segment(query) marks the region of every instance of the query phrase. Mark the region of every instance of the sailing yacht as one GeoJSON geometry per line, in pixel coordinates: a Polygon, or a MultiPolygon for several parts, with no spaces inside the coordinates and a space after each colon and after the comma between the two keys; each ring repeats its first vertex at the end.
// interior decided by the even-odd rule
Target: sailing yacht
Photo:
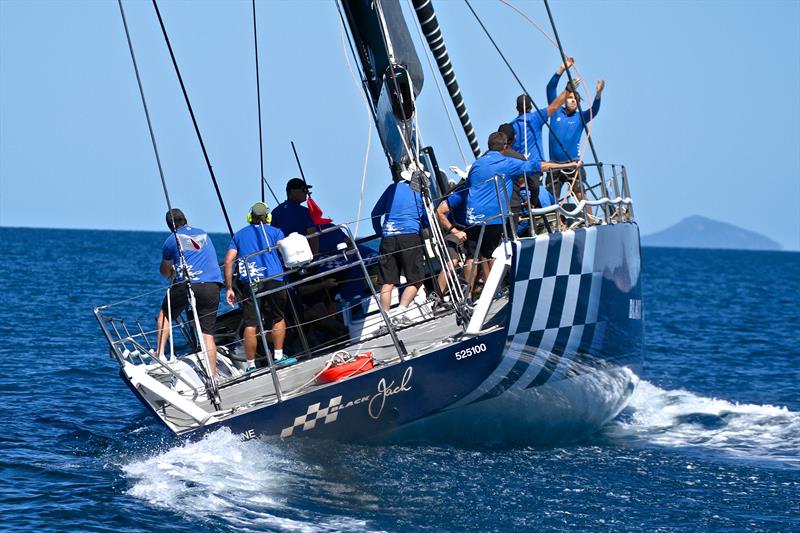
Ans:
{"type": "MultiPolygon", "coordinates": [[[[622,411],[635,388],[643,362],[643,327],[639,230],[634,215],[625,165],[595,163],[586,167],[597,178],[577,181],[585,199],[527,211],[531,236],[516,235],[513,212],[501,211],[504,235],[480,294],[470,299],[462,270],[450,261],[434,209],[449,190],[446,175],[439,167],[433,147],[419,145],[416,99],[423,88],[423,71],[398,0],[340,0],[338,6],[392,176],[408,178],[424,200],[429,232],[423,236],[429,277],[407,313],[411,325],[400,325],[381,307],[375,283],[375,238],[356,238],[348,225],[324,224],[311,239],[338,234],[342,241],[335,249],[295,263],[285,261],[282,290],[290,291],[290,329],[301,349],[296,364],[285,366],[275,362],[264,323],[257,328],[263,365],[255,372],[244,372],[239,309],[228,310],[217,318],[217,381],[209,379],[208,358],[191,317],[178,317],[173,336],[185,338],[184,352],[160,358],[152,350],[151,336],[135,318],[121,316],[113,303],[93,310],[120,369],[119,375],[145,407],[175,435],[199,435],[225,426],[246,439],[273,436],[292,438],[301,436],[356,441],[417,440],[469,440],[480,444],[556,440],[596,430],[622,411]],[[314,335],[329,316],[307,320],[301,296],[311,285],[334,276],[358,283],[361,294],[336,301],[336,315],[345,335],[319,343],[314,335]],[[448,290],[442,291],[435,282],[441,274],[448,290]]],[[[414,11],[475,158],[481,153],[430,0],[413,0],[414,11]]],[[[494,177],[499,206],[509,205],[502,176],[494,177]]],[[[259,299],[272,291],[244,295],[259,299]]],[[[488,220],[478,223],[482,236],[488,220]]]]}

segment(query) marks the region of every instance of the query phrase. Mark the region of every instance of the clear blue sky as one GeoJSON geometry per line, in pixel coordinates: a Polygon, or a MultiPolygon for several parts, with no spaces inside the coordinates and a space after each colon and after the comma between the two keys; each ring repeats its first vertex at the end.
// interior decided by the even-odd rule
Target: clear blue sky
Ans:
{"type": "MultiPolygon", "coordinates": [[[[602,109],[594,124],[593,135],[601,160],[627,164],[638,218],[645,235],[696,213],[762,232],[792,250],[800,247],[800,2],[552,2],[563,43],[593,88],[598,77],[607,80],[602,109]]],[[[0,225],[162,230],[165,207],[116,1],[2,1],[0,12],[0,225]]],[[[288,143],[295,140],[318,202],[337,222],[355,219],[363,157],[371,122],[345,64],[337,13],[333,1],[258,4],[266,167],[266,173],[280,197],[286,179],[298,175],[288,143]]],[[[250,2],[162,2],[160,6],[234,225],[244,224],[244,212],[259,195],[258,145],[250,2]]],[[[183,208],[192,223],[211,231],[226,229],[150,3],[128,2],[127,12],[174,205],[183,208]]],[[[515,115],[514,100],[520,91],[462,2],[438,0],[435,4],[456,72],[482,146],[489,132],[515,115]]],[[[557,50],[531,25],[500,2],[473,2],[537,102],[544,103],[544,86],[559,62],[557,50]]],[[[423,141],[434,146],[442,167],[461,161],[429,70],[419,106],[423,141]]],[[[365,208],[369,210],[390,179],[383,155],[373,134],[365,208]]],[[[545,27],[547,15],[541,2],[514,3],[545,27]]]]}

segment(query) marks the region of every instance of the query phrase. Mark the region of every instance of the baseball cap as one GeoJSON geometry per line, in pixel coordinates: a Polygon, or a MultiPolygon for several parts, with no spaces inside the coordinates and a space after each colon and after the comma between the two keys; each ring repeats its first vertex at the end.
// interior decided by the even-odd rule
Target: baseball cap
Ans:
{"type": "Polygon", "coordinates": [[[308,189],[312,188],[312,185],[308,185],[300,178],[292,178],[287,182],[286,186],[286,190],[304,189],[308,190],[308,189]]]}

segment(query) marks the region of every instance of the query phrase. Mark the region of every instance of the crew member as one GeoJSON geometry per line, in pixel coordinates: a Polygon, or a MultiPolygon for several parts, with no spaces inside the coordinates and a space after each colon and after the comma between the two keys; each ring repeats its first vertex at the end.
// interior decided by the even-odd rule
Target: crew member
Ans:
{"type": "Polygon", "coordinates": [[[549,118],[564,103],[565,93],[561,92],[545,109],[531,112],[533,108],[531,98],[525,94],[518,96],[516,103],[516,108],[519,115],[510,122],[514,129],[515,138],[511,147],[529,159],[545,160],[542,138],[542,128],[549,118]]]}
{"type": "MultiPolygon", "coordinates": [[[[478,253],[483,262],[484,275],[487,280],[492,262],[492,254],[502,241],[503,235],[503,224],[509,211],[505,203],[511,192],[515,178],[524,174],[529,175],[551,169],[575,166],[574,163],[557,164],[532,158],[525,161],[508,157],[501,152],[509,145],[506,135],[500,132],[494,132],[488,138],[488,151],[472,164],[467,179],[468,194],[467,199],[467,255],[472,257],[476,250],[481,231],[481,226],[486,225],[478,253]],[[495,176],[499,177],[500,193],[501,198],[498,198],[494,180],[495,176]]],[[[467,279],[472,283],[471,266],[468,262],[466,270],[467,279]]]]}
{"type": "Polygon", "coordinates": [[[380,284],[380,301],[384,310],[390,310],[392,290],[400,281],[400,272],[404,272],[407,283],[401,295],[394,319],[396,324],[401,326],[413,324],[412,320],[405,314],[423,282],[425,274],[423,244],[420,235],[421,222],[425,213],[423,201],[419,193],[412,190],[408,181],[403,178],[388,186],[375,205],[371,213],[373,227],[376,233],[382,236],[379,251],[378,283],[380,284]],[[380,218],[386,216],[381,226],[380,218]]]}
{"type": "MultiPolygon", "coordinates": [[[[272,212],[272,225],[282,230],[285,235],[295,232],[305,236],[315,233],[332,225],[331,223],[316,225],[308,208],[302,204],[308,200],[312,185],[308,185],[300,178],[292,178],[287,182],[286,187],[287,200],[278,205],[272,212]]],[[[346,242],[346,237],[340,229],[323,233],[316,237],[309,238],[309,244],[314,254],[334,252],[340,243],[346,242]]]]}
{"type": "MultiPolygon", "coordinates": [[[[307,200],[309,192],[312,187],[299,178],[291,178],[286,185],[287,200],[281,203],[272,210],[271,225],[281,230],[284,235],[296,232],[304,236],[315,233],[317,229],[310,215],[308,208],[301,204],[307,200]]],[[[318,250],[318,241],[315,237],[308,241],[315,254],[318,250]]]]}
{"type": "MultiPolygon", "coordinates": [[[[260,201],[251,207],[248,217],[249,224],[233,235],[225,259],[226,300],[232,307],[236,301],[236,294],[233,288],[233,263],[237,260],[239,275],[238,280],[240,292],[244,297],[240,302],[244,324],[244,344],[248,372],[256,370],[255,357],[257,346],[256,328],[258,324],[255,303],[250,296],[250,284],[254,294],[278,288],[283,285],[283,266],[276,248],[284,237],[283,231],[277,227],[268,225],[268,220],[270,213],[268,206],[260,201]]],[[[275,363],[283,366],[295,363],[297,359],[288,357],[283,352],[286,330],[284,314],[287,304],[287,290],[283,289],[263,296],[258,303],[264,326],[272,331],[275,363]]]]}
{"type": "Polygon", "coordinates": [[[171,330],[168,318],[168,311],[174,318],[189,306],[189,296],[186,276],[188,276],[195,299],[197,316],[210,367],[211,378],[216,380],[216,348],[214,334],[222,277],[213,243],[204,230],[189,226],[184,214],[180,209],[174,208],[166,213],[166,223],[172,233],[165,241],[162,248],[162,260],[160,264],[160,273],[165,277],[175,276],[175,281],[163,301],[157,319],[158,338],[157,343],[157,356],[163,356],[167,341],[171,330]],[[186,264],[181,264],[181,254],[186,264]]]}
{"type": "MultiPolygon", "coordinates": [[[[516,217],[519,227],[527,228],[524,224],[524,218],[528,216],[528,197],[530,191],[531,203],[536,208],[537,191],[539,187],[539,179],[542,174],[523,174],[514,181],[513,191],[510,200],[510,205],[511,211],[516,217]]],[[[522,160],[527,158],[512,148],[515,141],[515,132],[512,124],[501,124],[497,131],[506,134],[509,143],[502,153],[509,157],[522,160]]],[[[517,231],[520,236],[526,233],[517,231]]]]}
{"type": "MultiPolygon", "coordinates": [[[[455,268],[459,265],[463,251],[463,243],[468,239],[464,230],[466,226],[466,202],[468,190],[461,184],[453,187],[447,197],[441,201],[436,210],[436,215],[445,237],[445,243],[451,263],[455,268]]],[[[442,269],[437,280],[441,296],[445,294],[447,289],[446,272],[442,269]]]]}
{"type": "MultiPolygon", "coordinates": [[[[605,85],[604,80],[599,80],[596,87],[596,94],[591,109],[585,110],[580,114],[576,113],[581,97],[577,90],[579,80],[575,80],[575,85],[568,83],[565,93],[564,105],[559,107],[552,115],[550,119],[549,154],[551,160],[557,162],[576,161],[580,159],[580,143],[584,123],[588,125],[593,118],[597,116],[600,108],[601,95],[605,85]]],[[[558,199],[563,184],[574,180],[575,176],[574,172],[557,171],[553,173],[553,195],[558,199]]],[[[554,102],[556,98],[556,91],[559,80],[566,68],[563,64],[553,76],[548,84],[546,89],[548,102],[554,102]]],[[[578,200],[584,199],[579,186],[573,192],[578,200]]],[[[585,169],[579,168],[580,179],[585,181],[585,169]]],[[[567,63],[571,65],[571,57],[567,63]]]]}

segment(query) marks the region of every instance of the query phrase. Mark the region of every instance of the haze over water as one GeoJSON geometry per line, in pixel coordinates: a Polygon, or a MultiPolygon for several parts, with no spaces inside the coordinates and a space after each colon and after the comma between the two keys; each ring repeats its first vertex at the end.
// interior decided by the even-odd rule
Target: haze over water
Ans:
{"type": "MultiPolygon", "coordinates": [[[[800,320],[800,253],[643,249],[647,355],[643,379],[628,409],[601,432],[578,442],[543,448],[484,449],[457,445],[365,446],[303,440],[241,441],[224,429],[193,443],[172,438],[155,422],[121,382],[90,308],[164,286],[157,274],[160,246],[166,234],[0,228],[1,266],[6,275],[5,304],[0,311],[0,387],[6,430],[0,440],[2,475],[0,502],[3,528],[136,531],[166,528],[177,530],[488,530],[551,529],[567,531],[642,530],[800,530],[800,375],[796,327],[800,320]]],[[[155,294],[141,306],[141,317],[154,317],[161,296],[155,294]]],[[[219,252],[227,241],[215,238],[219,252]]]]}

